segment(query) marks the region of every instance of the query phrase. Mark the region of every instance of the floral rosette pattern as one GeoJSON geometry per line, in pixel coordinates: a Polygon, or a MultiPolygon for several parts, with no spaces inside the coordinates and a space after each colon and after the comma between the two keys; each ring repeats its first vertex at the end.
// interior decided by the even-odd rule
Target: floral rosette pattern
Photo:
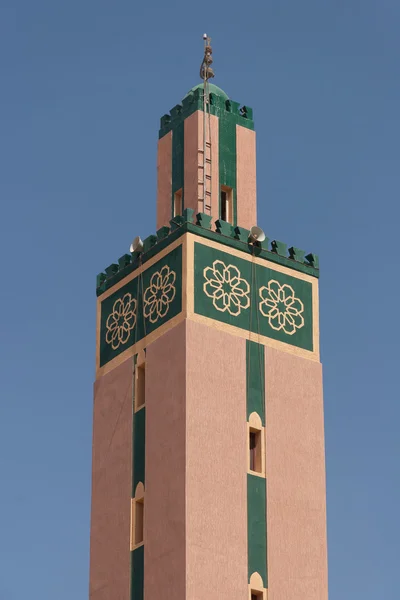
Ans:
{"type": "Polygon", "coordinates": [[[203,272],[204,277],[206,280],[203,286],[204,293],[210,298],[212,298],[214,308],[221,312],[227,312],[233,316],[238,316],[242,310],[247,309],[250,305],[250,287],[248,282],[242,278],[239,269],[232,265],[226,265],[222,260],[214,260],[212,267],[206,267],[203,272]]]}
{"type": "Polygon", "coordinates": [[[259,294],[261,299],[259,305],[260,312],[267,318],[271,328],[278,331],[282,330],[288,335],[293,335],[296,331],[304,326],[304,316],[303,318],[304,307],[303,302],[296,297],[293,288],[287,284],[281,285],[275,280],[270,280],[267,286],[260,287],[259,294]]]}
{"type": "Polygon", "coordinates": [[[135,326],[136,322],[136,312],[137,304],[136,300],[132,298],[131,294],[127,293],[123,297],[116,300],[113,305],[112,311],[109,315],[106,322],[106,334],[105,338],[107,343],[110,344],[113,350],[118,349],[121,344],[125,344],[129,339],[131,332],[135,326]]]}
{"type": "Polygon", "coordinates": [[[144,315],[151,323],[155,323],[160,319],[166,316],[168,312],[170,304],[174,300],[176,293],[175,282],[177,274],[166,265],[161,270],[154,273],[151,278],[149,286],[145,290],[143,298],[144,307],[143,309],[144,315]]]}

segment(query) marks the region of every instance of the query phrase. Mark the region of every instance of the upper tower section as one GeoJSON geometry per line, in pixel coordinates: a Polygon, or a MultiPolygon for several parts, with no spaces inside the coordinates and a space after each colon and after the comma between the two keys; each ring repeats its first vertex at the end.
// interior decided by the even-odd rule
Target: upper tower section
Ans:
{"type": "Polygon", "coordinates": [[[256,150],[254,126],[252,109],[230,99],[224,91],[208,81],[213,76],[210,39],[205,36],[205,51],[200,73],[204,82],[192,88],[170,112],[161,118],[158,147],[157,172],[158,176],[157,195],[157,229],[168,224],[174,216],[181,215],[185,208],[193,209],[196,214],[201,212],[234,225],[249,229],[257,223],[256,206],[256,150]]]}

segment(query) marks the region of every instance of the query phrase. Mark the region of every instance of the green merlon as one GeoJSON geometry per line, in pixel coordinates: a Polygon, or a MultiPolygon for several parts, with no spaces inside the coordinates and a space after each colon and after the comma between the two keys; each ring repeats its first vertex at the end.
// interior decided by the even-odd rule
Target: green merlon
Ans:
{"type": "Polygon", "coordinates": [[[203,213],[194,214],[193,209],[184,209],[183,215],[179,215],[170,221],[171,228],[163,227],[154,235],[149,236],[143,240],[144,249],[142,253],[125,254],[118,260],[118,264],[114,263],[105,269],[105,273],[98,273],[96,281],[96,292],[99,296],[136,269],[140,264],[144,263],[184,234],[188,232],[220,243],[224,245],[241,251],[310,275],[319,278],[319,260],[317,255],[310,253],[306,255],[304,251],[292,246],[287,252],[287,244],[273,240],[270,244],[268,236],[261,244],[250,244],[248,240],[250,231],[240,227],[233,227],[230,223],[220,220],[214,221],[215,229],[214,231],[212,217],[203,213]]]}
{"type": "MultiPolygon", "coordinates": [[[[213,84],[209,84],[209,97],[210,101],[209,106],[210,113],[219,117],[223,115],[231,115],[237,124],[250,129],[254,129],[253,112],[251,108],[246,106],[241,107],[239,103],[230,100],[225,92],[213,84]]],[[[160,123],[159,138],[161,138],[192,114],[198,110],[203,110],[203,83],[191,89],[183,99],[181,104],[178,104],[171,109],[170,113],[161,117],[160,123]]]]}

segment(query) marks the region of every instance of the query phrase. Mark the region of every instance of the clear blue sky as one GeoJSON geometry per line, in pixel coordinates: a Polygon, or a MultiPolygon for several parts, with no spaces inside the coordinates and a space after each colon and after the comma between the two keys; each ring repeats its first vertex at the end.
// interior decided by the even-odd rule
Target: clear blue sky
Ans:
{"type": "Polygon", "coordinates": [[[400,179],[400,120],[399,35],[400,3],[396,0],[278,0],[262,2],[218,1],[202,3],[118,0],[2,0],[0,7],[0,169],[2,273],[0,323],[1,338],[0,467],[0,599],[87,600],[91,467],[92,402],[95,340],[95,275],[127,250],[132,237],[155,232],[156,149],[159,120],[197,82],[204,30],[213,37],[215,80],[233,99],[254,107],[258,149],[258,220],[269,236],[319,254],[321,262],[321,326],[325,389],[330,600],[398,600],[398,558],[400,554],[399,401],[399,268],[397,247],[400,179]]]}

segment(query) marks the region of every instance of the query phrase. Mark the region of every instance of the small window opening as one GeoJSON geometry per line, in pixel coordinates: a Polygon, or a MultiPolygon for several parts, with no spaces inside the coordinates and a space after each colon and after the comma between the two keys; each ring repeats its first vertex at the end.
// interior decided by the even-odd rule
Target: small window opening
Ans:
{"type": "Polygon", "coordinates": [[[139,544],[143,542],[144,532],[144,500],[136,500],[135,503],[135,545],[139,544]]]}
{"type": "Polygon", "coordinates": [[[182,187],[181,189],[174,193],[174,206],[173,215],[174,217],[180,215],[182,215],[182,187]]]}
{"type": "Polygon", "coordinates": [[[254,430],[250,430],[249,437],[249,442],[250,464],[249,466],[251,471],[258,472],[262,473],[261,438],[261,431],[254,430]]]}
{"type": "Polygon", "coordinates": [[[137,366],[136,381],[136,391],[135,400],[136,410],[144,406],[145,402],[145,362],[141,365],[137,366]]]}
{"type": "Polygon", "coordinates": [[[232,223],[232,188],[224,187],[221,188],[220,196],[221,214],[221,220],[232,223]]]}
{"type": "Polygon", "coordinates": [[[263,593],[258,591],[251,591],[251,600],[259,600],[263,598],[263,593]]]}

